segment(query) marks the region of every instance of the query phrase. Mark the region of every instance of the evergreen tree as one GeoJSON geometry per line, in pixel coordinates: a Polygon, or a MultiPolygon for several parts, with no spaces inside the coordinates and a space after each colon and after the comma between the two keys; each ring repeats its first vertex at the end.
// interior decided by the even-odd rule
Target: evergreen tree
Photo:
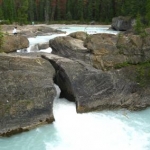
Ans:
{"type": "Polygon", "coordinates": [[[1,21],[4,19],[3,14],[3,10],[1,4],[0,7],[0,20],[1,18],[0,22],[1,21]]]}
{"type": "Polygon", "coordinates": [[[141,18],[140,14],[137,14],[136,21],[134,28],[135,33],[137,34],[141,34],[143,31],[143,25],[141,21],[141,18]]]}
{"type": "Polygon", "coordinates": [[[60,0],[57,0],[57,5],[56,9],[57,13],[56,19],[59,20],[61,19],[61,15],[60,12],[61,14],[60,7],[60,0]]]}
{"type": "Polygon", "coordinates": [[[73,5],[73,0],[67,0],[66,5],[66,19],[69,20],[73,20],[74,19],[73,14],[74,10],[73,5]]]}
{"type": "Polygon", "coordinates": [[[146,18],[148,26],[150,26],[150,0],[147,0],[146,7],[146,18]]]}
{"type": "Polygon", "coordinates": [[[17,15],[18,13],[17,19],[19,24],[22,25],[27,23],[28,14],[27,16],[28,12],[28,0],[25,0],[21,1],[17,1],[18,6],[17,4],[18,8],[17,6],[17,15]]]}
{"type": "Polygon", "coordinates": [[[66,20],[71,21],[72,20],[72,16],[70,12],[70,10],[66,15],[66,20]]]}
{"type": "Polygon", "coordinates": [[[29,0],[29,4],[28,15],[28,20],[29,18],[30,22],[33,22],[35,20],[34,13],[34,8],[35,4],[34,6],[34,0],[29,0]]]}
{"type": "Polygon", "coordinates": [[[92,14],[93,10],[93,2],[92,1],[88,1],[88,12],[87,16],[88,14],[88,19],[89,21],[93,20],[93,12],[92,14]]]}
{"type": "Polygon", "coordinates": [[[118,16],[129,16],[136,17],[139,12],[140,16],[143,21],[146,17],[149,23],[150,14],[149,9],[150,11],[150,0],[139,0],[141,1],[133,0],[0,0],[0,15],[1,19],[8,20],[12,22],[18,21],[20,24],[24,24],[28,21],[32,22],[33,20],[36,21],[40,21],[48,23],[50,19],[51,20],[60,20],[65,18],[71,20],[85,20],[92,21],[90,20],[101,21],[111,21],[112,18],[118,16]]]}
{"type": "Polygon", "coordinates": [[[84,20],[83,15],[83,0],[78,0],[77,3],[77,7],[76,11],[77,17],[79,20],[84,20]]]}
{"type": "Polygon", "coordinates": [[[0,25],[0,52],[3,52],[2,47],[3,43],[4,33],[3,33],[0,25]]]}
{"type": "Polygon", "coordinates": [[[48,24],[50,19],[50,0],[46,0],[45,9],[45,20],[46,24],[48,24]]]}

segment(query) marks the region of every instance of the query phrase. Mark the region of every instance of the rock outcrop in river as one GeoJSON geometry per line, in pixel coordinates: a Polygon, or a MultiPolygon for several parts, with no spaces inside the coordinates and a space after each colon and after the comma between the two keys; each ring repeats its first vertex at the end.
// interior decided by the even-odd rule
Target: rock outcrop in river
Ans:
{"type": "Polygon", "coordinates": [[[127,31],[133,28],[134,23],[135,25],[135,20],[133,18],[129,17],[120,16],[118,17],[114,17],[112,20],[112,24],[111,25],[112,29],[119,31],[127,31]]]}
{"type": "MultiPolygon", "coordinates": [[[[138,72],[139,66],[131,66],[120,69],[108,71],[105,72],[94,68],[90,65],[86,64],[82,61],[77,60],[73,60],[61,57],[55,55],[47,54],[42,56],[44,58],[50,61],[53,65],[56,70],[56,74],[55,81],[59,86],[61,90],[61,96],[66,98],[71,101],[75,101],[76,103],[77,112],[82,113],[80,112],[85,112],[95,110],[111,109],[122,108],[126,108],[132,110],[137,110],[145,108],[150,105],[150,99],[149,101],[150,96],[149,91],[150,93],[150,88],[149,83],[144,83],[144,86],[142,86],[142,80],[146,80],[146,78],[141,80],[140,78],[141,74],[138,72]]],[[[147,71],[142,68],[141,70],[146,72],[145,75],[146,76],[150,70],[149,66],[147,71]]],[[[147,79],[148,81],[148,76],[147,79]]]]}
{"type": "Polygon", "coordinates": [[[43,123],[48,122],[52,122],[54,119],[52,109],[53,103],[56,93],[54,86],[53,79],[54,74],[55,76],[55,71],[51,64],[47,61],[39,57],[17,56],[8,54],[0,54],[0,135],[5,136],[9,135],[29,129],[43,123]]]}
{"type": "Polygon", "coordinates": [[[1,51],[6,53],[15,52],[17,50],[21,49],[25,49],[29,47],[29,42],[27,38],[23,36],[17,35],[5,35],[3,39],[2,45],[1,47],[1,51]]]}
{"type": "Polygon", "coordinates": [[[49,41],[50,46],[53,50],[52,53],[60,56],[65,57],[72,59],[78,59],[90,64],[94,67],[98,69],[107,70],[112,69],[118,66],[119,65],[128,64],[126,63],[133,64],[143,63],[150,60],[150,46],[149,42],[150,38],[150,34],[144,37],[142,37],[139,35],[128,34],[128,35],[121,34],[117,35],[109,34],[96,34],[92,35],[88,35],[85,41],[81,40],[68,36],[64,37],[56,37],[56,38],[49,41]]]}
{"type": "Polygon", "coordinates": [[[58,80],[59,82],[62,76],[66,75],[65,81],[68,79],[71,86],[64,89],[65,82],[61,80],[59,87],[63,86],[63,91],[68,91],[68,89],[75,89],[72,95],[77,103],[77,111],[79,112],[90,111],[94,109],[100,109],[107,108],[105,109],[118,108],[126,108],[134,110],[142,109],[150,105],[150,93],[149,95],[150,87],[149,76],[150,68],[150,51],[149,40],[150,36],[148,34],[144,37],[137,35],[130,34],[128,35],[121,34],[117,35],[107,34],[97,34],[93,35],[88,35],[85,41],[77,39],[75,39],[69,36],[65,37],[58,37],[49,41],[50,45],[53,49],[53,53],[60,56],[69,58],[73,60],[78,62],[80,65],[77,67],[74,62],[69,61],[65,64],[62,59],[55,62],[56,66],[61,66],[59,67],[54,67],[61,70],[56,72],[64,72],[58,80]],[[75,69],[79,67],[81,69],[75,69]],[[74,76],[74,79],[71,77],[74,76]]]}

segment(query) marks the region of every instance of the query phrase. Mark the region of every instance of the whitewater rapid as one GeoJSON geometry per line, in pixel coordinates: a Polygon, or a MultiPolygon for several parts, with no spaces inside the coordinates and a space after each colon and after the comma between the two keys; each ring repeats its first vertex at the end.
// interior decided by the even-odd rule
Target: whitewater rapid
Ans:
{"type": "Polygon", "coordinates": [[[150,119],[149,115],[150,113],[150,108],[143,111],[137,112],[132,112],[125,110],[113,111],[109,111],[93,112],[81,114],[77,114],[75,104],[74,102],[69,102],[68,100],[59,98],[60,89],[56,85],[57,92],[58,94],[54,102],[54,110],[53,108],[55,120],[52,124],[42,126],[28,132],[21,133],[8,138],[0,138],[0,150],[61,150],[150,150],[150,127],[149,129],[150,119]]]}

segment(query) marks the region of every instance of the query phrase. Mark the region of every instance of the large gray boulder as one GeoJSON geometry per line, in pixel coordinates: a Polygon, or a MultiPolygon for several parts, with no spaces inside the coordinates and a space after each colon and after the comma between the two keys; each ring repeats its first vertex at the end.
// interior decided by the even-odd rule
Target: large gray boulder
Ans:
{"type": "Polygon", "coordinates": [[[55,29],[45,26],[30,26],[28,27],[27,25],[27,27],[20,30],[19,34],[23,36],[29,37],[42,36],[50,35],[55,34],[61,34],[65,32],[55,29]]]}
{"type": "Polygon", "coordinates": [[[52,49],[52,54],[54,54],[68,58],[84,60],[85,62],[89,63],[90,59],[89,54],[88,55],[89,51],[85,46],[84,48],[84,41],[68,36],[60,36],[62,37],[57,37],[49,41],[49,45],[52,49]]]}
{"type": "Polygon", "coordinates": [[[27,38],[23,36],[17,35],[6,35],[5,37],[4,35],[3,43],[1,49],[1,51],[6,53],[15,52],[16,50],[28,48],[29,46],[29,42],[27,38]]]}
{"type": "Polygon", "coordinates": [[[56,95],[56,91],[54,87],[53,80],[54,74],[55,76],[55,71],[51,64],[47,61],[39,57],[33,57],[23,56],[8,54],[0,54],[0,136],[5,136],[9,135],[29,129],[41,124],[45,123],[49,123],[55,120],[52,111],[53,101],[56,95]]]}
{"type": "Polygon", "coordinates": [[[49,47],[49,42],[44,42],[46,43],[39,43],[38,46],[39,50],[44,49],[50,48],[49,47]]]}
{"type": "Polygon", "coordinates": [[[127,58],[119,53],[119,49],[117,47],[118,36],[111,34],[106,34],[105,33],[101,34],[89,35],[89,37],[85,40],[84,45],[90,52],[91,63],[95,68],[100,69],[106,70],[112,68],[117,64],[119,64],[125,61],[126,61],[127,58]]]}
{"type": "Polygon", "coordinates": [[[116,17],[112,19],[112,24],[111,25],[112,29],[119,31],[125,31],[130,30],[133,26],[134,21],[131,17],[127,17],[119,16],[120,17],[116,17]]]}
{"type": "Polygon", "coordinates": [[[82,31],[77,31],[79,32],[74,32],[68,35],[74,38],[79,39],[83,41],[87,38],[88,34],[87,33],[82,31]]]}
{"type": "Polygon", "coordinates": [[[111,109],[122,108],[126,108],[132,110],[143,109],[150,105],[150,94],[148,94],[150,90],[148,83],[145,88],[140,85],[142,82],[135,77],[141,74],[136,74],[137,70],[133,66],[130,68],[124,68],[119,70],[115,70],[106,72],[94,68],[86,64],[82,61],[77,60],[75,61],[62,57],[50,54],[45,54],[41,56],[48,60],[52,63],[55,68],[57,73],[55,79],[55,81],[59,86],[61,90],[61,97],[64,97],[71,101],[76,101],[76,108],[79,113],[95,110],[111,109]]]}

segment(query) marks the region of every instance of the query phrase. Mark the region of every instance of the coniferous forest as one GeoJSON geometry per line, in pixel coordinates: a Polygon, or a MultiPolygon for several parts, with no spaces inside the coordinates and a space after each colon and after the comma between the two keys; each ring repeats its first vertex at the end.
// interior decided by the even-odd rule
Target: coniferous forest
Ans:
{"type": "Polygon", "coordinates": [[[149,24],[150,16],[150,0],[0,0],[0,20],[2,20],[5,22],[10,23],[17,22],[21,24],[25,24],[33,22],[40,22],[47,23],[47,24],[54,21],[71,21],[86,22],[93,21],[99,22],[110,23],[113,17],[120,16],[128,16],[135,17],[138,15],[140,15],[144,21],[148,24],[149,24]]]}

